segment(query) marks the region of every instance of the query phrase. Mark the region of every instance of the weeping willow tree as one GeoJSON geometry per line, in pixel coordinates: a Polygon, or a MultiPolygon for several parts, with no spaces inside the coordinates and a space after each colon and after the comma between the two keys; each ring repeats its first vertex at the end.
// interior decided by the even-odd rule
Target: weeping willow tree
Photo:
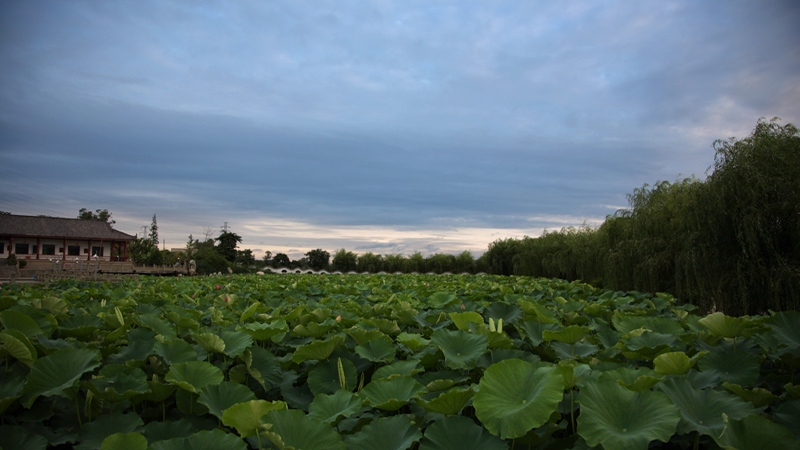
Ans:
{"type": "Polygon", "coordinates": [[[695,280],[697,289],[730,314],[755,314],[769,309],[778,310],[800,309],[800,136],[796,127],[791,124],[781,126],[776,119],[766,121],[761,119],[750,137],[739,140],[715,141],[715,169],[708,179],[700,200],[700,207],[705,213],[699,222],[698,237],[699,245],[687,254],[688,258],[712,269],[718,276],[695,280]]]}
{"type": "Polygon", "coordinates": [[[567,228],[534,238],[500,240],[492,243],[483,258],[493,273],[580,279],[611,289],[669,292],[706,310],[719,309],[730,315],[758,314],[769,310],[800,310],[800,136],[795,126],[761,119],[750,136],[742,139],[719,140],[714,143],[715,161],[712,171],[705,181],[689,178],[643,186],[628,196],[630,208],[608,217],[599,228],[567,228]]]}

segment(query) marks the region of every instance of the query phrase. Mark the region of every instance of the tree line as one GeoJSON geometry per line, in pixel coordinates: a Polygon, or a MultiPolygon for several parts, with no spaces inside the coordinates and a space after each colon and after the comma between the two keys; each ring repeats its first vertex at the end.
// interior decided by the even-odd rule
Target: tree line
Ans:
{"type": "Polygon", "coordinates": [[[750,136],[743,139],[718,140],[714,143],[715,159],[707,179],[685,178],[672,182],[662,181],[636,189],[628,197],[629,207],[610,216],[598,227],[573,227],[546,233],[537,238],[509,239],[494,241],[482,257],[489,273],[578,279],[609,289],[668,292],[707,311],[716,309],[731,315],[750,315],[764,312],[800,309],[800,136],[795,125],[760,119],[750,136]]]}

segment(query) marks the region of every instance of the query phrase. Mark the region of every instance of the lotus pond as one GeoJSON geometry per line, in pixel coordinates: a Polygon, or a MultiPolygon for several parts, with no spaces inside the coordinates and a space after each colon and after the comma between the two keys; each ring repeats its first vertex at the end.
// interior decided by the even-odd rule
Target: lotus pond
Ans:
{"type": "Polygon", "coordinates": [[[45,286],[3,285],[0,291],[0,335],[4,368],[0,382],[0,446],[6,449],[74,448],[79,449],[415,449],[758,448],[800,448],[800,313],[793,311],[739,319],[719,313],[700,316],[668,295],[604,291],[582,283],[519,277],[395,275],[269,275],[138,280],[113,284],[64,281],[45,286]]]}

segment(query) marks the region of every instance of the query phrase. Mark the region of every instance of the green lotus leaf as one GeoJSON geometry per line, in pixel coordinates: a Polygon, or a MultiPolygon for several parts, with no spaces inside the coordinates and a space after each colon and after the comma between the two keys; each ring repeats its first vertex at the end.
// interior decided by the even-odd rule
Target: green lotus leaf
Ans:
{"type": "Polygon", "coordinates": [[[680,411],[665,394],[651,391],[633,392],[621,386],[612,380],[601,380],[587,383],[581,390],[579,397],[580,407],[580,415],[578,419],[578,432],[589,446],[602,445],[606,448],[647,449],[650,442],[656,440],[667,442],[675,432],[681,417],[680,411]]]}
{"type": "Polygon", "coordinates": [[[184,363],[173,364],[165,377],[165,381],[173,384],[187,391],[194,393],[198,393],[205,387],[219,384],[223,381],[224,376],[221,370],[215,366],[205,361],[192,361],[184,363]]]}
{"type": "Polygon", "coordinates": [[[25,450],[46,450],[48,443],[47,439],[42,436],[33,433],[18,425],[2,425],[0,428],[0,448],[6,449],[25,450]]]}
{"type": "Polygon", "coordinates": [[[253,338],[247,333],[243,331],[236,331],[224,330],[219,334],[225,343],[224,353],[230,357],[236,357],[240,355],[249,347],[253,344],[253,338]]]}
{"type": "Polygon", "coordinates": [[[419,361],[411,359],[413,360],[397,361],[377,369],[372,376],[372,380],[389,378],[400,375],[413,375],[425,371],[419,367],[419,361]]]}
{"type": "Polygon", "coordinates": [[[508,444],[475,423],[467,417],[454,415],[434,422],[425,430],[424,438],[420,442],[420,450],[461,450],[470,449],[493,450],[508,450],[508,444]]]}
{"type": "Polygon", "coordinates": [[[569,360],[586,358],[591,355],[596,354],[599,350],[599,346],[586,342],[577,342],[574,344],[568,344],[563,342],[559,342],[551,342],[550,346],[555,351],[557,356],[561,359],[571,359],[569,360]]]}
{"type": "Polygon", "coordinates": [[[619,313],[615,313],[612,321],[617,331],[624,335],[628,334],[637,329],[644,328],[645,330],[662,334],[670,334],[678,336],[686,333],[681,324],[673,320],[660,317],[644,316],[630,316],[619,313]]]}
{"type": "Polygon", "coordinates": [[[4,348],[10,355],[28,366],[31,367],[38,357],[37,352],[33,345],[24,333],[16,329],[7,329],[0,333],[0,340],[2,340],[4,348]]]}
{"type": "Polygon", "coordinates": [[[375,362],[388,362],[394,359],[395,353],[395,346],[390,337],[378,337],[355,347],[355,352],[364,359],[375,362]]]}
{"type": "Polygon", "coordinates": [[[693,431],[710,436],[718,436],[724,427],[723,418],[723,413],[735,419],[740,419],[755,413],[754,408],[749,404],[727,393],[710,389],[695,389],[686,378],[672,378],[663,382],[659,387],[681,411],[681,419],[677,428],[678,434],[685,434],[693,431]]]}
{"type": "Polygon", "coordinates": [[[404,332],[397,335],[397,342],[401,343],[407,347],[413,352],[417,352],[431,342],[427,339],[426,339],[420,334],[408,333],[404,332]]]}
{"type": "Polygon", "coordinates": [[[25,381],[22,374],[15,371],[9,371],[4,373],[0,373],[0,414],[3,414],[13,402],[21,396],[25,381]]]}
{"type": "Polygon", "coordinates": [[[800,437],[800,400],[790,400],[783,403],[773,411],[776,422],[785,426],[791,430],[797,437],[800,437]]]}
{"type": "Polygon", "coordinates": [[[329,339],[322,341],[315,341],[305,345],[300,346],[294,353],[291,358],[293,362],[298,363],[309,360],[325,360],[332,354],[335,349],[345,341],[344,337],[340,335],[334,335],[329,339]]]}
{"type": "Polygon", "coordinates": [[[611,380],[615,381],[621,386],[637,392],[649,389],[656,384],[659,380],[658,374],[651,369],[644,367],[640,367],[635,369],[630,367],[620,367],[613,370],[604,372],[600,374],[599,379],[604,380],[611,380]]]}
{"type": "Polygon", "coordinates": [[[434,332],[431,338],[431,342],[443,351],[445,358],[445,363],[449,368],[469,370],[475,368],[478,358],[487,351],[489,339],[484,335],[470,333],[459,330],[453,331],[445,329],[439,329],[434,332]]]}
{"type": "Polygon", "coordinates": [[[474,396],[476,392],[471,388],[454,388],[442,393],[429,401],[419,400],[418,402],[427,412],[435,412],[447,415],[454,415],[459,414],[461,410],[465,407],[474,396]]]}
{"type": "Polygon", "coordinates": [[[321,323],[311,321],[306,324],[298,324],[291,332],[292,335],[319,338],[326,334],[336,326],[336,323],[332,318],[321,323]]]}
{"type": "Polygon", "coordinates": [[[129,433],[117,433],[110,435],[103,440],[100,447],[100,450],[147,450],[148,446],[148,440],[140,433],[133,432],[129,433]]]}
{"type": "Polygon", "coordinates": [[[451,293],[445,292],[438,292],[431,295],[427,298],[427,303],[431,309],[442,309],[448,306],[453,305],[460,302],[456,295],[451,293]]]}
{"type": "Polygon", "coordinates": [[[349,417],[357,412],[362,407],[362,402],[360,398],[351,392],[343,390],[338,390],[330,395],[324,393],[316,395],[314,399],[309,406],[309,416],[326,423],[334,423],[341,417],[349,417]]]}
{"type": "Polygon", "coordinates": [[[355,366],[349,359],[336,358],[335,361],[333,358],[326,361],[321,362],[309,372],[308,379],[308,387],[315,396],[322,393],[330,394],[344,388],[350,390],[356,387],[358,373],[355,366]],[[339,372],[339,360],[341,360],[342,367],[345,379],[345,387],[342,387],[339,372]]]}
{"type": "Polygon", "coordinates": [[[270,412],[278,410],[284,410],[288,407],[284,401],[276,401],[272,402],[258,399],[242,402],[232,405],[222,412],[222,421],[225,425],[230,426],[235,428],[241,437],[245,438],[256,434],[263,424],[262,418],[270,412]]]}
{"type": "Polygon", "coordinates": [[[259,382],[267,391],[279,384],[283,381],[283,371],[277,359],[267,350],[258,346],[252,346],[244,352],[242,357],[247,367],[249,374],[259,382]]]}
{"type": "Polygon", "coordinates": [[[708,372],[712,372],[719,376],[720,380],[743,386],[751,386],[756,383],[760,372],[760,366],[757,358],[749,353],[739,350],[715,350],[704,356],[698,360],[698,366],[701,371],[708,372]]]}
{"type": "Polygon", "coordinates": [[[581,379],[591,372],[591,367],[586,364],[579,364],[572,360],[561,360],[556,368],[560,371],[564,384],[564,389],[569,390],[575,387],[581,379]]]}
{"type": "Polygon", "coordinates": [[[784,388],[789,394],[792,398],[800,398],[800,385],[795,385],[791,383],[784,384],[784,388]]]}
{"type": "Polygon", "coordinates": [[[244,326],[243,330],[252,336],[256,341],[265,341],[269,340],[276,343],[281,342],[289,331],[288,325],[286,321],[281,319],[268,323],[250,323],[244,326]]]}
{"type": "Polygon", "coordinates": [[[409,448],[423,436],[420,430],[414,425],[409,417],[404,415],[398,415],[389,417],[382,417],[374,420],[362,428],[359,432],[347,437],[346,444],[348,450],[404,450],[409,448]]]}
{"type": "Polygon", "coordinates": [[[545,329],[542,333],[542,337],[544,341],[550,341],[554,340],[570,344],[574,344],[582,339],[587,334],[591,331],[588,327],[582,326],[572,325],[560,330],[554,331],[545,329]]]}
{"type": "Polygon", "coordinates": [[[554,323],[545,323],[529,320],[527,320],[517,325],[520,330],[520,334],[528,338],[534,346],[540,345],[543,341],[543,334],[545,330],[558,330],[558,325],[554,323]]]}
{"type": "Polygon", "coordinates": [[[188,343],[181,339],[177,339],[164,342],[156,342],[152,348],[156,355],[161,356],[168,365],[199,360],[198,359],[198,355],[194,348],[188,343]]]}
{"type": "Polygon", "coordinates": [[[377,330],[387,335],[395,335],[400,333],[399,327],[396,321],[383,318],[374,318],[370,319],[366,319],[361,321],[360,325],[368,329],[373,326],[377,330]]]}
{"type": "Polygon", "coordinates": [[[144,435],[150,443],[177,438],[183,438],[188,437],[195,432],[195,428],[190,421],[185,418],[182,418],[176,421],[166,422],[151,422],[145,425],[144,430],[144,435]]]}
{"type": "Polygon", "coordinates": [[[27,337],[31,338],[44,333],[35,320],[28,315],[20,311],[14,310],[6,310],[1,312],[0,313],[0,321],[6,330],[18,330],[27,337]]]}
{"type": "Polygon", "coordinates": [[[78,379],[85,373],[94,369],[100,365],[100,355],[97,351],[86,349],[60,349],[37,360],[32,364],[30,372],[27,377],[23,392],[26,399],[23,404],[29,408],[38,395],[48,397],[55,395],[62,395],[65,390],[73,387],[78,379]]]}
{"type": "Polygon", "coordinates": [[[142,361],[152,354],[155,342],[155,333],[146,328],[136,328],[129,331],[127,340],[130,344],[116,354],[109,356],[108,362],[113,363],[125,363],[128,361],[142,361]]]}
{"type": "Polygon", "coordinates": [[[100,372],[99,376],[84,382],[84,386],[88,387],[96,396],[104,400],[112,402],[118,402],[130,399],[138,395],[145,394],[150,391],[146,375],[140,368],[130,368],[121,364],[111,364],[103,367],[100,372]]]}
{"type": "Polygon", "coordinates": [[[533,364],[519,359],[506,359],[486,369],[479,383],[479,387],[473,401],[476,416],[491,433],[504,439],[524,436],[528,431],[545,423],[556,409],[563,396],[563,380],[559,371],[549,367],[535,368],[533,364]]]}
{"type": "MultiPolygon", "coordinates": [[[[738,385],[725,382],[723,382],[722,387],[740,397],[744,400],[751,403],[757,408],[765,407],[773,403],[780,398],[766,389],[762,388],[745,389],[738,385]]],[[[735,419],[739,419],[739,417],[735,417],[728,415],[735,419]]]]}
{"type": "Polygon", "coordinates": [[[226,348],[226,342],[219,336],[212,333],[200,333],[191,335],[193,340],[208,353],[224,353],[226,348]]]}
{"type": "Polygon", "coordinates": [[[729,338],[745,337],[752,334],[752,328],[748,319],[728,316],[721,312],[715,312],[699,320],[698,323],[702,325],[710,331],[713,335],[729,338]]]}
{"type": "Polygon", "coordinates": [[[103,320],[96,316],[82,315],[72,316],[67,318],[59,324],[58,331],[59,336],[63,338],[68,337],[73,337],[85,340],[87,338],[97,331],[103,324],[103,320]]]}
{"type": "Polygon", "coordinates": [[[320,449],[333,450],[345,450],[345,445],[340,435],[330,425],[309,417],[299,410],[282,410],[269,412],[266,417],[267,422],[272,423],[272,428],[262,434],[274,442],[280,442],[283,447],[291,447],[297,450],[316,450],[320,449]]]}
{"type": "Polygon", "coordinates": [[[345,331],[347,335],[351,337],[358,344],[363,344],[374,339],[381,337],[387,337],[387,335],[379,330],[375,329],[367,330],[358,326],[354,326],[345,331]]]}
{"type": "Polygon", "coordinates": [[[472,311],[468,311],[464,312],[452,312],[448,314],[450,318],[459,330],[464,331],[470,331],[470,323],[484,324],[484,318],[479,313],[472,311]]]}
{"type": "Polygon", "coordinates": [[[210,413],[222,419],[223,411],[238,403],[246,402],[251,400],[255,400],[255,394],[247,386],[237,383],[225,381],[217,385],[208,386],[201,390],[197,402],[204,405],[208,408],[210,413]]]}
{"type": "Polygon", "coordinates": [[[245,322],[255,315],[261,305],[260,301],[256,301],[249,305],[242,313],[240,317],[240,322],[243,323],[245,322]]]}
{"type": "Polygon", "coordinates": [[[556,324],[559,322],[555,317],[552,312],[543,305],[530,302],[522,299],[518,299],[517,302],[524,314],[523,320],[527,321],[532,320],[536,322],[548,324],[556,324]]]}
{"type": "Polygon", "coordinates": [[[157,334],[161,335],[168,340],[173,340],[178,338],[174,326],[166,320],[154,314],[140,314],[138,317],[138,321],[145,327],[150,329],[157,334]]]}
{"type": "Polygon", "coordinates": [[[93,450],[99,448],[104,440],[109,436],[118,433],[128,433],[137,432],[141,430],[143,423],[141,417],[134,413],[124,413],[115,412],[113,413],[105,413],[92,422],[84,424],[81,428],[79,442],[74,448],[76,450],[93,450]]]}
{"type": "Polygon", "coordinates": [[[517,305],[501,302],[496,302],[489,305],[483,312],[484,317],[488,318],[492,318],[496,321],[501,318],[504,324],[511,325],[523,317],[523,311],[517,305]]]}
{"type": "Polygon", "coordinates": [[[639,351],[643,349],[657,349],[663,347],[669,348],[673,346],[677,340],[676,336],[671,334],[648,331],[644,331],[643,333],[637,336],[632,336],[623,343],[628,350],[639,351]]]}
{"type": "Polygon", "coordinates": [[[759,415],[750,415],[740,420],[736,420],[725,417],[725,428],[721,435],[713,437],[717,444],[726,449],[747,450],[760,450],[766,447],[778,449],[785,449],[798,448],[800,443],[790,430],[759,415]]]}
{"type": "Polygon", "coordinates": [[[362,389],[361,393],[367,397],[372,405],[379,409],[391,411],[395,411],[406,404],[412,397],[425,390],[424,386],[409,376],[399,376],[390,379],[376,380],[371,382],[362,389]]]}
{"type": "Polygon", "coordinates": [[[668,352],[657,356],[654,360],[654,369],[658,374],[665,375],[678,375],[687,373],[691,368],[693,364],[690,358],[683,352],[668,352]]]}
{"type": "Polygon", "coordinates": [[[776,314],[768,319],[766,324],[770,325],[772,334],[778,337],[778,341],[790,348],[795,348],[800,347],[800,311],[783,311],[776,314]]]}
{"type": "Polygon", "coordinates": [[[234,435],[218,429],[207,431],[200,431],[187,437],[180,437],[153,443],[150,448],[153,450],[218,450],[222,449],[229,450],[246,450],[250,447],[240,438],[234,435]]]}
{"type": "Polygon", "coordinates": [[[487,347],[494,349],[514,349],[514,344],[506,333],[497,331],[494,332],[484,325],[480,325],[476,330],[476,334],[486,336],[488,340],[487,347]]]}

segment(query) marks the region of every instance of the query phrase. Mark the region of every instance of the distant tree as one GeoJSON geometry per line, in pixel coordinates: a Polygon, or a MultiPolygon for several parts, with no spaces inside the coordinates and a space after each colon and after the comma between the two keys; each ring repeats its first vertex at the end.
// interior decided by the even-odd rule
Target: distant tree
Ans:
{"type": "Polygon", "coordinates": [[[116,223],[115,221],[111,219],[112,214],[106,209],[102,210],[98,209],[94,212],[90,211],[85,208],[81,208],[78,215],[78,219],[87,220],[93,220],[102,221],[112,225],[116,223]]]}
{"type": "Polygon", "coordinates": [[[357,257],[357,271],[362,272],[376,273],[382,271],[383,271],[383,258],[380,254],[377,255],[370,252],[368,252],[357,257]]]}
{"type": "Polygon", "coordinates": [[[404,272],[409,273],[415,272],[420,273],[426,272],[425,258],[420,252],[416,252],[406,259],[404,272]]]}
{"type": "Polygon", "coordinates": [[[315,249],[304,254],[308,259],[308,263],[311,268],[315,270],[320,270],[327,269],[329,265],[330,259],[330,253],[324,250],[320,249],[315,249]]]}
{"type": "Polygon", "coordinates": [[[276,253],[272,259],[273,267],[288,267],[291,265],[291,261],[287,254],[281,253],[276,253]]]}
{"type": "Polygon", "coordinates": [[[235,233],[227,231],[223,231],[216,239],[219,243],[216,250],[229,262],[235,262],[237,254],[236,248],[238,244],[242,242],[242,238],[235,233]]]}
{"type": "Polygon", "coordinates": [[[455,257],[454,264],[452,270],[455,273],[475,273],[476,269],[476,263],[474,258],[469,251],[464,251],[455,257]]]}
{"type": "Polygon", "coordinates": [[[405,267],[405,259],[402,255],[396,254],[384,256],[384,260],[383,262],[384,266],[384,270],[391,273],[398,272],[402,272],[405,267]]]}
{"type": "Polygon", "coordinates": [[[246,268],[248,268],[254,265],[256,261],[255,257],[250,249],[245,249],[237,252],[236,263],[246,268]]]}
{"type": "Polygon", "coordinates": [[[129,245],[129,249],[132,259],[135,264],[157,265],[161,265],[163,260],[161,254],[156,246],[150,238],[135,238],[129,245]]]}
{"type": "Polygon", "coordinates": [[[157,247],[159,243],[158,228],[156,216],[156,214],[154,214],[152,220],[149,233],[149,237],[153,244],[157,247]]]}
{"type": "Polygon", "coordinates": [[[272,252],[270,251],[266,251],[263,258],[263,261],[265,265],[271,265],[272,261],[272,252]]]}
{"type": "Polygon", "coordinates": [[[332,262],[332,269],[338,271],[344,272],[355,271],[357,268],[357,256],[352,252],[347,251],[344,249],[340,249],[334,254],[332,262]]]}

